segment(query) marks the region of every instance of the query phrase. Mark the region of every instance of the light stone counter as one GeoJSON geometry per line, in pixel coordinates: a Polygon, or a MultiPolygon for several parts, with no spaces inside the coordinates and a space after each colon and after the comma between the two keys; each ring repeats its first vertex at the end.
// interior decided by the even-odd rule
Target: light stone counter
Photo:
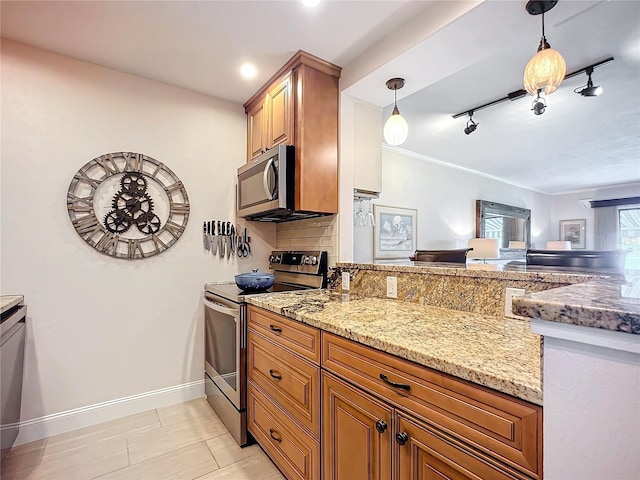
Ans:
{"type": "Polygon", "coordinates": [[[565,286],[513,299],[513,310],[520,315],[528,317],[557,322],[598,328],[634,334],[640,334],[640,276],[634,275],[627,275],[626,279],[594,280],[579,284],[565,286]]]}
{"type": "Polygon", "coordinates": [[[496,317],[396,300],[355,296],[322,290],[257,295],[246,297],[249,303],[338,335],[452,375],[537,404],[542,406],[541,369],[541,337],[530,332],[528,321],[501,317],[496,317]]]}

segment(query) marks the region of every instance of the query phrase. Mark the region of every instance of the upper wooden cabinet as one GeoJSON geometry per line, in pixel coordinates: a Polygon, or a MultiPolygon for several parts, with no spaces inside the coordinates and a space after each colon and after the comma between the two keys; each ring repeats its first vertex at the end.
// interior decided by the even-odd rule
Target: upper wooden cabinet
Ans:
{"type": "Polygon", "coordinates": [[[296,175],[295,210],[330,214],[338,212],[338,126],[339,104],[339,79],[341,68],[300,50],[253,96],[244,105],[247,116],[247,160],[251,160],[266,150],[281,143],[295,145],[296,158],[295,163],[296,175]]]}

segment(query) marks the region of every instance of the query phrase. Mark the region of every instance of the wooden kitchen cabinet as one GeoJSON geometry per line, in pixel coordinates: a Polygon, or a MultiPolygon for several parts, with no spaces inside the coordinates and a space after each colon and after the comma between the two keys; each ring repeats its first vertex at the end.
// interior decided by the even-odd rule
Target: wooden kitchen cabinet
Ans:
{"type": "Polygon", "coordinates": [[[295,210],[329,214],[338,212],[338,126],[339,104],[339,79],[341,68],[300,50],[254,95],[244,105],[247,116],[247,161],[252,160],[266,150],[280,144],[292,144],[295,148],[295,169],[296,173],[295,210]]]}
{"type": "MultiPolygon", "coordinates": [[[[418,442],[408,450],[417,455],[414,447],[422,442],[421,438],[430,439],[423,450],[441,463],[444,457],[455,463],[464,459],[467,471],[476,473],[496,469],[508,478],[542,478],[542,409],[537,406],[416,364],[333,334],[322,332],[322,368],[375,396],[394,409],[393,434],[407,433],[408,440],[418,442]],[[478,464],[474,459],[483,459],[478,464]]],[[[419,461],[437,462],[426,456],[419,461]]],[[[498,474],[478,478],[502,478],[498,474]]],[[[461,474],[449,478],[468,478],[461,474]]],[[[342,446],[332,446],[340,452],[342,446]]]]}
{"type": "Polygon", "coordinates": [[[292,132],[293,114],[291,94],[292,88],[292,77],[290,72],[282,78],[257,101],[246,109],[247,119],[247,132],[248,160],[253,159],[268,149],[283,143],[288,144],[292,143],[292,132]]]}
{"type": "Polygon", "coordinates": [[[323,480],[388,480],[392,478],[391,462],[392,452],[392,408],[385,404],[353,387],[347,383],[323,371],[322,376],[323,390],[322,394],[323,402],[323,476],[323,480]]]}
{"type": "Polygon", "coordinates": [[[289,479],[320,480],[320,424],[321,408],[319,352],[320,330],[250,305],[248,311],[247,367],[248,385],[247,417],[248,429],[274,462],[289,479]]]}

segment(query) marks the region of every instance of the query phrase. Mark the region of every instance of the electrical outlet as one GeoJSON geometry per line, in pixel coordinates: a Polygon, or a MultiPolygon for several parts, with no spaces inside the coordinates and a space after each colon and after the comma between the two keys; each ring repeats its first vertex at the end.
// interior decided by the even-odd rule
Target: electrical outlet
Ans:
{"type": "Polygon", "coordinates": [[[516,288],[506,288],[505,293],[505,300],[504,315],[511,318],[519,318],[517,319],[525,318],[512,313],[512,301],[513,297],[516,297],[525,295],[525,290],[516,288]]]}
{"type": "Polygon", "coordinates": [[[388,276],[386,277],[387,281],[387,297],[390,298],[397,298],[397,277],[388,276]]]}
{"type": "Polygon", "coordinates": [[[350,273],[348,272],[342,272],[342,276],[341,287],[343,291],[349,291],[350,289],[350,273]]]}

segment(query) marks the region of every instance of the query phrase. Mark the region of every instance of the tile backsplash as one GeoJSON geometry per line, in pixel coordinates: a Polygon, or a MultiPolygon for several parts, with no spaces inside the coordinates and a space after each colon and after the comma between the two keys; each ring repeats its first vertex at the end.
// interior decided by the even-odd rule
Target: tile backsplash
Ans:
{"type": "Polygon", "coordinates": [[[323,250],[327,251],[329,266],[335,266],[337,261],[338,249],[338,228],[337,215],[326,216],[289,222],[285,222],[276,224],[276,248],[280,250],[323,250]]]}

